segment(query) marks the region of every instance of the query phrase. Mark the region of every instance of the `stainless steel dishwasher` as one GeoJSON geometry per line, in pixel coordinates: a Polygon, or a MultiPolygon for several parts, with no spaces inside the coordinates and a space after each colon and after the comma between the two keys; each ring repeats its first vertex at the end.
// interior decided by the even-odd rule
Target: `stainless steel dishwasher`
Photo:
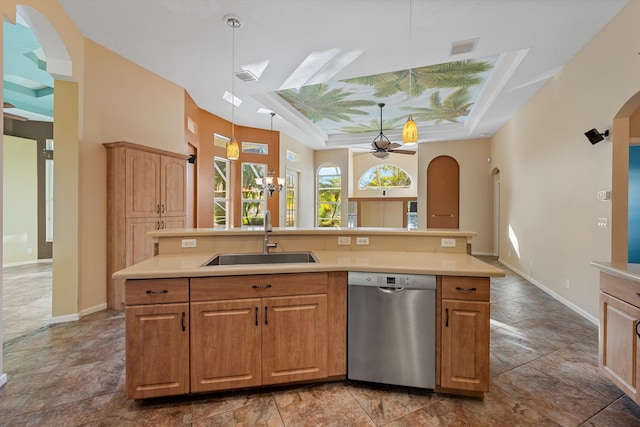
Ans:
{"type": "Polygon", "coordinates": [[[436,280],[434,275],[420,275],[355,272],[348,272],[348,365],[347,378],[355,380],[433,389],[435,385],[436,355],[435,347],[436,325],[436,280]]]}

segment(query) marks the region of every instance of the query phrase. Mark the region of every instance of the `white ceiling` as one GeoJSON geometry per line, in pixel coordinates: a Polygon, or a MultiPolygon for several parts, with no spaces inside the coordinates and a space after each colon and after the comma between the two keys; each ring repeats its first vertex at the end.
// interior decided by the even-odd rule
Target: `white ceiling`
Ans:
{"type": "MultiPolygon", "coordinates": [[[[85,36],[186,89],[200,107],[231,121],[231,104],[221,99],[225,91],[232,92],[232,79],[236,96],[244,101],[235,111],[235,122],[243,126],[270,128],[270,115],[257,113],[260,108],[276,111],[278,117],[273,126],[315,150],[370,142],[371,136],[330,139],[274,94],[310,53],[337,50],[338,54],[352,60],[329,79],[344,79],[462,60],[500,55],[498,71],[492,75],[465,126],[442,126],[437,129],[421,129],[420,141],[478,138],[492,135],[626,4],[628,0],[262,0],[112,0],[107,1],[58,0],[85,36]],[[243,26],[235,31],[235,71],[251,65],[263,68],[259,81],[246,83],[231,77],[233,30],[227,26],[224,17],[229,14],[237,15],[243,26]],[[478,38],[476,51],[450,57],[451,42],[478,38]]],[[[392,142],[398,132],[389,132],[392,142]]]]}

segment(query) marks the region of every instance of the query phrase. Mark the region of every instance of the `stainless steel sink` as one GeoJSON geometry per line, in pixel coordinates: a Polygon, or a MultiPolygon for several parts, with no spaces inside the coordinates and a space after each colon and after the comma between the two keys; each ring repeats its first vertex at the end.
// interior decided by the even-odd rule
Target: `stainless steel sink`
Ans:
{"type": "Polygon", "coordinates": [[[218,254],[204,264],[204,266],[227,265],[252,264],[294,263],[313,263],[318,262],[316,256],[311,252],[281,252],[279,253],[250,253],[228,254],[218,254]]]}

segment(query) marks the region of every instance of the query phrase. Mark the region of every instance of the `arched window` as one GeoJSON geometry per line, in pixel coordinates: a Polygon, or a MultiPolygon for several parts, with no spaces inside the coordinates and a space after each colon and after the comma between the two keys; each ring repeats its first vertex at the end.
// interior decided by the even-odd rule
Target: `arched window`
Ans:
{"type": "Polygon", "coordinates": [[[318,227],[341,227],[341,170],[339,166],[331,163],[326,163],[319,168],[317,176],[317,204],[318,208],[317,223],[318,227]]]}
{"type": "Polygon", "coordinates": [[[411,188],[412,184],[412,180],[408,173],[397,165],[386,163],[388,164],[380,164],[372,167],[363,173],[358,182],[358,190],[376,190],[394,188],[411,188]]]}

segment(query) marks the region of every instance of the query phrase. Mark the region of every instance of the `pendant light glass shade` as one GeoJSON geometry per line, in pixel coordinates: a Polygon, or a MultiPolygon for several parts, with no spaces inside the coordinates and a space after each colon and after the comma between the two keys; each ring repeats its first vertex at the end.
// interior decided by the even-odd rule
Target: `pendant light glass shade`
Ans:
{"type": "Polygon", "coordinates": [[[238,160],[239,156],[239,145],[236,140],[234,136],[227,144],[226,149],[227,159],[230,160],[238,160]]]}
{"type": "Polygon", "coordinates": [[[413,145],[417,143],[418,139],[418,131],[417,126],[415,122],[410,114],[403,128],[402,133],[402,139],[404,145],[413,145]]]}

